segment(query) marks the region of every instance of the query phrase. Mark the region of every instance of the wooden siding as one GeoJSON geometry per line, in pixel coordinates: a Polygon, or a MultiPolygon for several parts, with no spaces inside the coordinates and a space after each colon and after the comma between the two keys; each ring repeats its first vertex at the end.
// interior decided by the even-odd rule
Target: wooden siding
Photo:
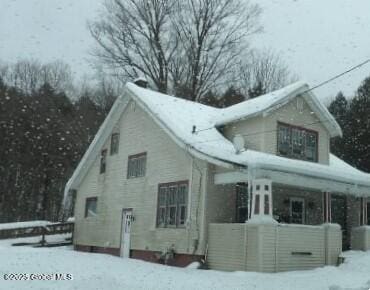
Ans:
{"type": "Polygon", "coordinates": [[[330,136],[327,130],[312,111],[306,101],[301,97],[297,97],[287,104],[267,115],[264,119],[264,127],[266,132],[264,135],[264,147],[262,151],[273,154],[277,154],[277,123],[280,122],[303,127],[318,132],[319,137],[318,144],[318,162],[324,164],[329,164],[329,158],[330,136]],[[303,110],[301,111],[296,108],[297,99],[301,99],[303,103],[303,110]]]}
{"type": "Polygon", "coordinates": [[[210,224],[209,227],[208,261],[208,264],[211,269],[228,271],[241,271],[246,270],[246,244],[245,240],[246,234],[246,224],[210,224]]]}
{"type": "Polygon", "coordinates": [[[352,229],[352,239],[351,243],[353,251],[354,250],[359,250],[366,251],[370,250],[370,226],[360,226],[362,227],[357,227],[352,229]]]}
{"type": "Polygon", "coordinates": [[[338,226],[339,225],[333,224],[325,224],[324,226],[326,229],[326,243],[327,247],[326,256],[326,265],[337,265],[338,263],[338,258],[339,256],[342,252],[342,232],[338,226]]]}
{"type": "Polygon", "coordinates": [[[263,151],[264,146],[263,141],[264,143],[264,135],[259,132],[265,131],[264,124],[262,116],[259,116],[245,120],[244,120],[226,125],[224,130],[224,134],[227,139],[232,140],[235,135],[239,134],[244,137],[245,143],[246,148],[251,149],[258,151],[263,151]]]}
{"type": "Polygon", "coordinates": [[[323,227],[296,226],[294,225],[283,225],[278,227],[277,236],[277,271],[303,270],[323,266],[325,265],[325,231],[323,227]]]}
{"type": "MultiPolygon", "coordinates": [[[[77,190],[76,211],[75,244],[120,248],[121,235],[121,216],[123,208],[132,208],[135,219],[132,225],[131,236],[131,248],[138,250],[163,251],[173,246],[176,252],[180,253],[203,254],[205,249],[200,249],[199,244],[205,245],[199,241],[201,228],[199,227],[203,204],[200,193],[205,191],[204,181],[206,169],[205,163],[198,160],[196,166],[192,166],[192,159],[189,154],[176,145],[172,140],[135,102],[131,101],[116,126],[114,132],[120,132],[119,153],[111,156],[108,151],[106,174],[99,174],[99,156],[95,161],[93,165],[77,190]],[[186,228],[156,228],[156,213],[158,184],[177,181],[186,179],[191,182],[188,195],[191,210],[189,222],[186,228]],[[129,155],[147,151],[146,173],[144,177],[127,179],[127,164],[129,155]],[[97,210],[97,216],[84,218],[85,198],[93,196],[98,197],[97,210]]],[[[103,148],[110,149],[110,135],[103,148]]]]}
{"type": "Polygon", "coordinates": [[[340,228],[336,225],[328,225],[316,226],[279,224],[251,223],[242,224],[209,224],[208,246],[208,264],[211,269],[230,271],[242,270],[264,272],[276,272],[311,269],[326,265],[335,265],[341,252],[341,233],[340,228]]]}
{"type": "Polygon", "coordinates": [[[277,155],[277,123],[281,122],[306,128],[318,132],[318,162],[324,164],[329,164],[329,158],[330,136],[327,130],[312,111],[306,101],[302,97],[298,97],[277,109],[266,116],[262,115],[245,120],[238,121],[227,125],[224,129],[224,136],[230,140],[237,134],[243,135],[245,140],[246,148],[277,155]],[[299,98],[303,103],[303,109],[298,111],[296,104],[299,98]]]}
{"type": "Polygon", "coordinates": [[[209,170],[208,168],[209,175],[207,179],[207,200],[206,217],[207,223],[230,223],[235,221],[236,213],[236,193],[235,184],[215,185],[214,180],[214,176],[215,168],[213,165],[209,165],[209,170]]]}

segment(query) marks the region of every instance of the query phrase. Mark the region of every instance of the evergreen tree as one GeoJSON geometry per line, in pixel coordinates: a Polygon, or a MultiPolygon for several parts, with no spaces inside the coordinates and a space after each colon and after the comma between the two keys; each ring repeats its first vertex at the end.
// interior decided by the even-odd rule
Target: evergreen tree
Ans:
{"type": "Polygon", "coordinates": [[[234,86],[230,86],[225,92],[222,96],[219,101],[219,106],[223,108],[231,106],[241,102],[245,101],[246,98],[245,97],[240,91],[240,90],[235,88],[234,86]]]}
{"type": "Polygon", "coordinates": [[[336,155],[357,168],[366,172],[370,172],[370,99],[370,77],[367,77],[362,83],[358,89],[354,98],[349,102],[342,93],[339,93],[333,102],[329,105],[329,110],[334,116],[341,127],[343,132],[343,137],[333,139],[331,143],[331,151],[336,155]]]}
{"type": "Polygon", "coordinates": [[[220,100],[218,96],[211,90],[210,90],[200,99],[200,103],[210,106],[218,108],[220,108],[220,100]]]}
{"type": "Polygon", "coordinates": [[[266,89],[261,81],[258,81],[254,86],[248,89],[248,98],[251,99],[255,98],[262,95],[266,94],[266,89]]]}
{"type": "Polygon", "coordinates": [[[349,127],[348,129],[349,133],[348,140],[345,140],[345,144],[350,153],[349,159],[351,163],[360,169],[365,171],[370,172],[370,118],[369,120],[370,112],[370,77],[367,77],[358,89],[355,96],[352,100],[350,105],[349,122],[349,127]]]}
{"type": "Polygon", "coordinates": [[[330,112],[335,118],[339,125],[342,127],[343,137],[337,137],[332,139],[330,144],[331,152],[337,156],[342,159],[346,159],[346,152],[348,146],[345,146],[347,140],[349,136],[348,123],[349,106],[347,100],[342,92],[339,92],[328,108],[330,112]]]}

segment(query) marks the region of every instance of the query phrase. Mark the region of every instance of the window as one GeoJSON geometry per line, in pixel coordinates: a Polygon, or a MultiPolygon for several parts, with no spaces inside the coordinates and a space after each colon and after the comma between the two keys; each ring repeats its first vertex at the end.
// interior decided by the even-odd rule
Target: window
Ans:
{"type": "Polygon", "coordinates": [[[128,161],[128,165],[127,178],[134,178],[141,177],[145,176],[146,168],[146,162],[147,154],[145,153],[140,153],[140,154],[129,156],[128,161]]]}
{"type": "Polygon", "coordinates": [[[248,218],[248,188],[247,184],[243,183],[239,183],[236,187],[236,199],[237,197],[236,204],[236,222],[240,223],[244,223],[248,218]]]}
{"type": "Polygon", "coordinates": [[[119,133],[113,133],[111,137],[111,142],[110,155],[118,154],[119,148],[119,133]]]}
{"type": "Polygon", "coordinates": [[[187,215],[187,207],[188,185],[188,181],[182,181],[184,182],[179,182],[164,184],[159,184],[158,194],[157,217],[157,227],[181,227],[185,226],[187,215]]]}
{"type": "Polygon", "coordinates": [[[85,217],[92,217],[97,215],[97,197],[89,197],[91,198],[86,198],[85,209],[85,217]]]}
{"type": "Polygon", "coordinates": [[[101,151],[100,166],[100,174],[105,173],[106,169],[106,164],[107,150],[105,149],[101,151]]]}
{"type": "Polygon", "coordinates": [[[304,203],[304,199],[302,198],[291,198],[290,201],[290,223],[299,224],[304,224],[305,212],[304,203]]]}
{"type": "Polygon", "coordinates": [[[269,195],[265,194],[264,197],[264,214],[267,215],[269,214],[269,195]]]}
{"type": "Polygon", "coordinates": [[[254,214],[257,215],[260,213],[260,195],[258,194],[256,195],[255,196],[255,203],[254,214]]]}
{"type": "Polygon", "coordinates": [[[279,155],[303,160],[317,162],[318,158],[317,154],[318,138],[318,134],[314,131],[285,124],[278,123],[277,146],[278,146],[277,150],[279,155]]]}
{"type": "Polygon", "coordinates": [[[367,225],[370,225],[370,202],[367,202],[367,225]]]}

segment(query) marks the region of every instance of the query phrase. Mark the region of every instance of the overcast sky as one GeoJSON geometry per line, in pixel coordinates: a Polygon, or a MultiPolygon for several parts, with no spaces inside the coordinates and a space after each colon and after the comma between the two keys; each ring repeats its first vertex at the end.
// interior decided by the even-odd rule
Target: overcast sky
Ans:
{"type": "MultiPolygon", "coordinates": [[[[325,80],[361,62],[370,57],[370,0],[258,0],[264,11],[262,15],[262,23],[264,27],[264,33],[254,37],[253,44],[258,47],[269,48],[279,52],[292,70],[312,86],[325,80]]],[[[24,58],[32,58],[47,61],[57,59],[62,59],[71,65],[77,76],[93,71],[87,61],[89,50],[93,44],[86,25],[87,20],[96,18],[103,0],[0,0],[0,60],[11,61],[24,58]]],[[[370,63],[368,65],[315,92],[319,97],[326,99],[342,90],[348,95],[352,94],[364,78],[370,75],[370,63]]]]}

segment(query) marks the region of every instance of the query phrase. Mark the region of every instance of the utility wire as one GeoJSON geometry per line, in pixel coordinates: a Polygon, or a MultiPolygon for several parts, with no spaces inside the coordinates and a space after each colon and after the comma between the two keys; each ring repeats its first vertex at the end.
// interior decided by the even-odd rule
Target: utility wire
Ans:
{"type": "MultiPolygon", "coordinates": [[[[239,134],[240,136],[247,137],[253,136],[261,134],[268,133],[278,132],[278,129],[272,129],[274,130],[260,131],[247,134],[239,134]]],[[[193,142],[188,145],[191,145],[205,143],[211,142],[222,141],[225,139],[221,138],[216,138],[218,139],[213,139],[201,141],[193,142]]],[[[316,124],[330,122],[330,120],[325,120],[323,121],[318,121],[310,123],[296,125],[300,127],[314,125],[316,124]]]]}
{"type": "MultiPolygon", "coordinates": [[[[329,79],[322,82],[317,85],[302,92],[299,94],[304,94],[319,88],[353,71],[369,63],[370,63],[370,58],[367,59],[359,64],[354,66],[343,72],[334,76],[329,79]]],[[[204,131],[210,130],[214,128],[215,127],[210,127],[208,128],[197,130],[193,133],[195,134],[204,131]]],[[[260,134],[264,133],[268,133],[268,131],[260,131],[262,132],[258,132],[260,134]]],[[[323,122],[328,122],[329,120],[325,121],[323,122]]],[[[257,135],[257,132],[254,134],[255,135],[257,135]]],[[[304,125],[308,125],[310,124],[306,124],[304,125]]],[[[320,123],[322,122],[317,122],[320,123]]],[[[205,142],[200,142],[203,143],[205,142]]]]}

